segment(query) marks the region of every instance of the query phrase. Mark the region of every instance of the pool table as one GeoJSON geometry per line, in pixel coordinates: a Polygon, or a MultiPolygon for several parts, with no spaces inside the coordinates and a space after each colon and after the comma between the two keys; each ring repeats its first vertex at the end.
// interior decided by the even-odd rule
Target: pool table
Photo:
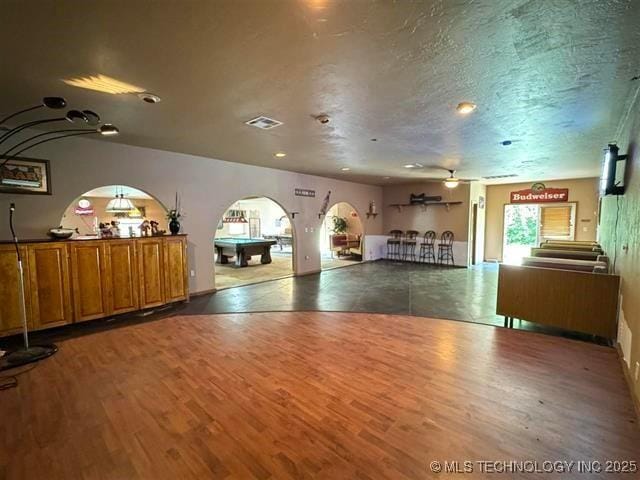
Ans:
{"type": "Polygon", "coordinates": [[[254,255],[261,255],[261,264],[268,264],[272,262],[270,252],[271,246],[277,244],[276,240],[240,238],[218,238],[214,240],[214,244],[217,254],[217,263],[222,264],[229,264],[229,257],[235,257],[235,265],[239,267],[244,267],[248,266],[248,260],[254,255]]]}

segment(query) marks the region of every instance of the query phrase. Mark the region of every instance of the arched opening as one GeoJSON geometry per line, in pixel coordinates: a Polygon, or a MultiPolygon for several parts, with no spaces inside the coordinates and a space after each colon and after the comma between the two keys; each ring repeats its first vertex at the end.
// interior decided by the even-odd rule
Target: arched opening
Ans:
{"type": "Polygon", "coordinates": [[[229,288],[291,276],[294,272],[293,265],[295,239],[293,226],[287,213],[278,203],[266,197],[249,197],[237,201],[228,208],[218,223],[214,238],[215,281],[217,289],[229,288]]]}
{"type": "Polygon", "coordinates": [[[362,222],[356,209],[347,202],[340,202],[333,205],[327,212],[320,229],[320,246],[321,266],[323,270],[355,264],[362,261],[364,249],[364,231],[362,222]]]}
{"type": "Polygon", "coordinates": [[[60,222],[61,226],[75,230],[74,238],[137,237],[159,233],[167,229],[166,209],[157,199],[145,192],[133,187],[122,185],[107,185],[90,190],[78,197],[67,207],[60,222]]]}

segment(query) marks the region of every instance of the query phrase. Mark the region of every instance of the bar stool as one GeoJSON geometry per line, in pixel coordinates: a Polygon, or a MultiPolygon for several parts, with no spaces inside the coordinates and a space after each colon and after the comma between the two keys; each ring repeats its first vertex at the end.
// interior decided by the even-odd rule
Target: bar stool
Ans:
{"type": "Polygon", "coordinates": [[[417,243],[417,237],[420,232],[413,230],[407,230],[404,238],[402,242],[402,259],[405,261],[416,261],[416,256],[415,252],[417,243]]]}
{"type": "Polygon", "coordinates": [[[423,242],[420,246],[419,261],[427,263],[436,263],[435,250],[435,241],[437,236],[435,231],[431,230],[425,233],[423,238],[423,242]]]}
{"type": "Polygon", "coordinates": [[[387,259],[401,259],[401,240],[404,233],[400,230],[391,230],[389,233],[391,237],[387,239],[387,259]]]}
{"type": "Polygon", "coordinates": [[[449,231],[444,231],[441,236],[440,242],[438,245],[438,264],[448,264],[450,260],[453,266],[454,265],[453,248],[453,244],[454,236],[453,232],[449,231]]]}

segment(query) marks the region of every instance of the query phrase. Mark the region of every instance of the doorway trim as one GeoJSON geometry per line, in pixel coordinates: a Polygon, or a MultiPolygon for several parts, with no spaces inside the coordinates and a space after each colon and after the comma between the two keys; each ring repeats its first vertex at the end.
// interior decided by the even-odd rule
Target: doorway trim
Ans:
{"type": "MultiPolygon", "coordinates": [[[[572,235],[575,240],[576,234],[576,221],[578,210],[578,201],[571,201],[573,202],[539,203],[505,203],[503,204],[502,221],[502,227],[500,247],[500,262],[504,262],[504,251],[506,231],[505,218],[507,207],[513,205],[535,205],[539,207],[570,206],[572,207],[571,219],[572,221],[572,235]]],[[[537,234],[538,232],[537,243],[539,240],[539,228],[537,234]]]]}

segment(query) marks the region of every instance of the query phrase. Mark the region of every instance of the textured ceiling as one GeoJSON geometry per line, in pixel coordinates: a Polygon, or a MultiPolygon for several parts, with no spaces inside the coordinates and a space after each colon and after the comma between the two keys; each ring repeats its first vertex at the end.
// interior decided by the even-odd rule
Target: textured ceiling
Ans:
{"type": "Polygon", "coordinates": [[[227,160],[380,184],[414,178],[447,176],[443,170],[407,171],[401,165],[415,162],[457,168],[459,177],[468,178],[515,173],[518,181],[598,175],[602,147],[614,138],[628,99],[640,83],[630,79],[640,73],[640,1],[585,0],[479,1],[254,0],[160,1],[3,0],[1,37],[4,50],[0,58],[0,111],[7,112],[30,104],[43,95],[63,95],[75,106],[90,107],[121,128],[122,134],[112,141],[227,160]],[[60,79],[100,73],[143,87],[164,99],[157,105],[144,104],[134,95],[110,95],[66,86],[60,79]],[[285,123],[270,132],[248,127],[244,122],[262,113],[285,123]],[[466,100],[478,103],[478,110],[465,118],[455,111],[456,104],[466,100]],[[323,112],[331,116],[330,124],[320,125],[313,117],[323,112]],[[275,151],[286,151],[286,159],[273,158],[275,151]],[[501,146],[502,140],[513,140],[511,147],[501,146]]]}

